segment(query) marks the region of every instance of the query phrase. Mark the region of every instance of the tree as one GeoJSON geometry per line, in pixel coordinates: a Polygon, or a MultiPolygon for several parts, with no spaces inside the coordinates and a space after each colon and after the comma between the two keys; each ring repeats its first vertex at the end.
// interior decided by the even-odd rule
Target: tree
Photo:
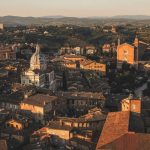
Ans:
{"type": "Polygon", "coordinates": [[[66,91],[67,91],[67,82],[66,73],[67,72],[63,71],[63,90],[66,91]]]}
{"type": "Polygon", "coordinates": [[[127,62],[123,62],[122,66],[122,70],[125,71],[129,71],[130,66],[127,62]]]}

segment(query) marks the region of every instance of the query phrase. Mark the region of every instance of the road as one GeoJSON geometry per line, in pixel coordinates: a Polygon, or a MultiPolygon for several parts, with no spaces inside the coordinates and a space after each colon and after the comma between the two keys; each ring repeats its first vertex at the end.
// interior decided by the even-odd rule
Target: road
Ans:
{"type": "MultiPolygon", "coordinates": [[[[142,95],[142,91],[146,89],[147,87],[147,82],[145,83],[140,87],[136,89],[135,90],[134,92],[137,97],[141,97],[142,95]]],[[[150,80],[149,78],[148,82],[150,80]]]]}

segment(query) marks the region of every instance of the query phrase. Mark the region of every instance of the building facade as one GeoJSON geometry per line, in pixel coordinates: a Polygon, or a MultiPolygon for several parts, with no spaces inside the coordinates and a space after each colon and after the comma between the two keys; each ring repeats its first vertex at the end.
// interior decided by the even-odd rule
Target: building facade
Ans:
{"type": "Polygon", "coordinates": [[[56,82],[54,72],[53,70],[50,70],[47,68],[47,64],[45,56],[42,54],[41,54],[39,45],[36,46],[36,51],[32,56],[30,62],[30,68],[26,71],[22,73],[21,78],[21,84],[24,85],[34,85],[38,87],[43,87],[48,88],[52,90],[55,90],[56,88],[56,82]]]}
{"type": "Polygon", "coordinates": [[[4,28],[4,24],[1,23],[0,26],[0,30],[3,30],[4,28]]]}
{"type": "Polygon", "coordinates": [[[141,100],[139,99],[134,98],[131,96],[130,96],[127,98],[122,100],[121,103],[121,110],[124,111],[129,111],[139,114],[141,113],[141,100]]]}
{"type": "Polygon", "coordinates": [[[28,98],[25,98],[20,105],[20,109],[26,112],[27,110],[27,112],[31,112],[36,121],[41,121],[41,122],[45,121],[53,116],[55,108],[58,98],[56,96],[52,96],[40,94],[39,94],[32,96],[28,98]]]}
{"type": "Polygon", "coordinates": [[[15,60],[16,58],[16,52],[11,49],[12,48],[6,48],[8,47],[4,48],[6,47],[0,47],[0,60],[15,60]]]}
{"type": "Polygon", "coordinates": [[[117,68],[120,69],[122,68],[122,65],[125,61],[128,65],[129,64],[136,67],[137,68],[138,68],[138,64],[142,57],[148,45],[148,44],[145,43],[141,41],[136,37],[133,44],[124,43],[122,44],[118,44],[117,51],[117,68]]]}
{"type": "Polygon", "coordinates": [[[91,71],[95,71],[100,73],[105,76],[106,74],[106,64],[98,63],[94,61],[88,60],[84,60],[86,61],[80,61],[80,69],[85,70],[91,71]]]}

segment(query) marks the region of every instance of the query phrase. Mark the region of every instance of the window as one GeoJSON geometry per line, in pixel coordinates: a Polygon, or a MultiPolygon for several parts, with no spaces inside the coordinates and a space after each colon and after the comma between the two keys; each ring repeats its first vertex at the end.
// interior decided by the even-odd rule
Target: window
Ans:
{"type": "Polygon", "coordinates": [[[74,105],[74,100],[72,100],[72,104],[74,105]]]}
{"type": "Polygon", "coordinates": [[[126,54],[128,54],[128,50],[124,50],[124,54],[128,55],[126,54]]]}
{"type": "Polygon", "coordinates": [[[124,50],[124,61],[128,61],[128,57],[127,59],[128,55],[128,50],[124,50]]]}

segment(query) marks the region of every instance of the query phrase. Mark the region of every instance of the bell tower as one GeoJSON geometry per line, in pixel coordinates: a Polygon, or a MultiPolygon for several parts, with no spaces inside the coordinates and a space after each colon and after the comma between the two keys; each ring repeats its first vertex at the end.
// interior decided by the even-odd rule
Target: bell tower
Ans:
{"type": "Polygon", "coordinates": [[[118,37],[118,46],[120,46],[121,42],[120,38],[120,34],[118,37]]]}
{"type": "Polygon", "coordinates": [[[137,34],[134,41],[134,44],[137,48],[139,45],[139,40],[137,34]]]}
{"type": "Polygon", "coordinates": [[[37,42],[36,49],[36,53],[39,54],[40,52],[40,47],[38,43],[37,42]]]}

